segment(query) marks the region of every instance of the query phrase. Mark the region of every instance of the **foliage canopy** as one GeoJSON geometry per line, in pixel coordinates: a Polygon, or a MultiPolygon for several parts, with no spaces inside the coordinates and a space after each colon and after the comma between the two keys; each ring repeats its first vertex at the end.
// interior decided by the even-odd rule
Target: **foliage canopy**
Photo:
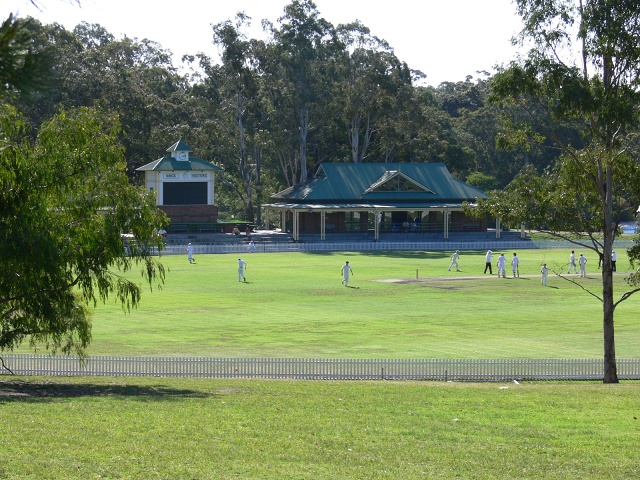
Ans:
{"type": "MultiPolygon", "coordinates": [[[[555,0],[544,2],[533,0],[517,0],[518,10],[524,21],[522,37],[533,40],[535,47],[524,60],[514,62],[492,80],[492,98],[506,105],[518,105],[527,117],[512,117],[502,141],[504,145],[531,144],[549,138],[561,153],[555,166],[542,174],[528,167],[502,192],[496,192],[485,202],[481,202],[481,210],[515,223],[526,223],[558,236],[572,239],[597,253],[602,267],[602,291],[604,339],[605,382],[617,382],[613,317],[616,304],[613,295],[611,255],[621,216],[638,205],[640,198],[637,186],[640,180],[636,136],[640,98],[640,51],[637,47],[640,29],[640,5],[628,0],[555,0]],[[566,136],[567,126],[579,135],[578,139],[566,136]]],[[[636,289],[622,295],[624,299],[636,289]]]]}
{"type": "Polygon", "coordinates": [[[117,273],[140,265],[142,275],[150,285],[164,279],[164,269],[150,254],[150,247],[162,245],[162,239],[153,232],[166,220],[155,204],[155,199],[140,188],[130,185],[118,136],[120,128],[116,117],[100,110],[87,108],[61,112],[41,127],[34,144],[27,139],[28,129],[21,117],[12,107],[3,104],[0,114],[0,283],[0,350],[11,350],[28,338],[32,345],[41,344],[52,350],[83,355],[91,339],[90,307],[114,295],[127,310],[139,304],[141,287],[117,273]],[[130,243],[126,256],[122,233],[131,233],[137,241],[130,243]]]}

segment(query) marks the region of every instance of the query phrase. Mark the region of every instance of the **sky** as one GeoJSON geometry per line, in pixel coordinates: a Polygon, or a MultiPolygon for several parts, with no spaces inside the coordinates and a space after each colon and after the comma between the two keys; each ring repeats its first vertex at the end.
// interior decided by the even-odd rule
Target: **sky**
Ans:
{"type": "MultiPolygon", "coordinates": [[[[408,64],[411,69],[422,71],[427,77],[425,83],[434,87],[445,81],[453,82],[463,81],[468,74],[478,79],[478,70],[493,73],[495,64],[505,64],[516,57],[517,49],[509,41],[520,30],[522,25],[512,0],[314,0],[320,15],[333,24],[347,23],[357,19],[370,29],[372,34],[387,41],[393,48],[397,57],[408,64]]],[[[174,65],[179,66],[181,55],[203,52],[212,57],[217,57],[217,47],[212,44],[212,25],[234,17],[239,10],[252,17],[252,27],[248,34],[255,38],[266,38],[261,27],[261,19],[267,19],[275,23],[290,0],[184,0],[177,1],[159,0],[82,0],[79,6],[71,0],[36,0],[39,10],[28,0],[0,0],[6,10],[3,19],[11,12],[21,17],[33,16],[45,24],[56,22],[71,30],[81,22],[98,23],[117,38],[127,37],[153,40],[174,54],[174,65]]]]}

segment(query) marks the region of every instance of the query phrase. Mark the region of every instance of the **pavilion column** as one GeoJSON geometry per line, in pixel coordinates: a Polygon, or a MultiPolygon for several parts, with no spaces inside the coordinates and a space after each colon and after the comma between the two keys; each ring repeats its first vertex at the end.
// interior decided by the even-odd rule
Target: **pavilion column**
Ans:
{"type": "Polygon", "coordinates": [[[326,213],[323,209],[321,212],[321,226],[320,224],[321,230],[321,240],[325,240],[326,238],[326,213]]]}
{"type": "Polygon", "coordinates": [[[296,209],[293,212],[293,235],[294,241],[298,241],[299,239],[299,213],[296,209]]]}
{"type": "Polygon", "coordinates": [[[501,238],[501,227],[500,220],[498,217],[496,220],[496,238],[501,238]]]}
{"type": "Polygon", "coordinates": [[[267,208],[266,207],[264,211],[265,219],[265,230],[269,230],[269,209],[267,208]]]}
{"type": "Polygon", "coordinates": [[[444,215],[443,213],[444,221],[444,238],[447,239],[449,238],[449,220],[450,214],[449,210],[444,209],[444,215]]]}
{"type": "Polygon", "coordinates": [[[281,231],[282,233],[286,233],[286,220],[287,212],[286,210],[282,210],[281,213],[281,231]]]}
{"type": "Polygon", "coordinates": [[[526,236],[525,228],[525,224],[523,222],[521,225],[521,239],[524,239],[526,236]]]}
{"type": "Polygon", "coordinates": [[[374,240],[377,241],[379,240],[380,223],[381,219],[381,212],[374,210],[374,240]]]}

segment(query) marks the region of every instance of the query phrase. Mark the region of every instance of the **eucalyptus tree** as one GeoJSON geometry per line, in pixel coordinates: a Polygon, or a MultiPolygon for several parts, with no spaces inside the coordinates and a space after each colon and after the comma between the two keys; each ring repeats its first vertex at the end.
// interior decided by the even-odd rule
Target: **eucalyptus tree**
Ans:
{"type": "Polygon", "coordinates": [[[491,184],[502,187],[508,184],[520,170],[525,163],[537,163],[539,151],[533,152],[515,148],[508,151],[498,148],[495,141],[501,125],[500,108],[488,101],[490,92],[489,79],[481,78],[475,80],[470,75],[462,82],[443,82],[433,90],[437,103],[448,116],[452,135],[466,154],[463,158],[457,158],[453,161],[461,179],[476,173],[475,178],[484,178],[483,184],[491,184]]]}
{"type": "Polygon", "coordinates": [[[428,95],[422,90],[416,89],[413,85],[414,76],[416,72],[412,71],[406,63],[398,60],[389,69],[388,74],[391,88],[388,95],[384,97],[382,108],[387,112],[379,124],[379,140],[375,146],[376,152],[376,157],[385,162],[407,162],[430,161],[436,160],[436,154],[432,142],[435,125],[429,115],[428,95]]]}
{"type": "Polygon", "coordinates": [[[316,108],[328,99],[333,71],[332,65],[342,48],[332,24],[321,17],[314,3],[310,0],[294,0],[284,8],[284,15],[278,19],[279,26],[264,24],[270,31],[272,37],[267,53],[263,58],[263,67],[271,81],[270,88],[281,92],[278,96],[283,105],[293,105],[293,114],[296,121],[296,139],[298,168],[291,171],[295,176],[293,183],[308,181],[308,171],[307,146],[310,129],[314,128],[313,118],[316,108]]]}
{"type": "Polygon", "coordinates": [[[253,138],[252,133],[260,127],[256,125],[259,117],[258,80],[255,66],[256,60],[251,48],[255,41],[248,40],[242,29],[250,24],[250,18],[243,13],[237,13],[235,25],[229,20],[213,25],[214,43],[222,49],[222,81],[219,86],[222,105],[220,113],[233,119],[234,131],[229,133],[233,146],[230,150],[235,152],[231,157],[237,160],[225,170],[229,173],[236,173],[242,190],[235,188],[243,202],[246,218],[251,221],[255,220],[254,203],[254,186],[258,179],[261,158],[260,147],[253,138]]]}
{"type": "Polygon", "coordinates": [[[393,95],[393,69],[399,62],[388,43],[370,34],[370,30],[359,21],[337,26],[337,33],[345,48],[340,66],[340,75],[336,83],[337,91],[334,99],[339,105],[351,152],[351,162],[360,163],[371,154],[371,147],[380,128],[380,124],[387,116],[392,117],[395,113],[387,107],[392,103],[389,97],[393,95]]]}
{"type": "Polygon", "coordinates": [[[171,53],[153,41],[127,38],[117,39],[101,25],[82,22],[69,32],[57,24],[40,26],[38,34],[49,47],[55,60],[50,73],[53,87],[36,112],[32,109],[29,113],[37,127],[60,106],[68,108],[98,105],[118,113],[122,122],[122,140],[125,146],[130,172],[150,160],[156,142],[166,143],[170,138],[159,138],[158,131],[164,132],[170,124],[181,124],[189,114],[182,108],[186,101],[187,84],[185,78],[177,73],[171,62],[171,53]]]}
{"type": "Polygon", "coordinates": [[[637,186],[639,182],[637,156],[633,139],[637,132],[640,101],[640,5],[634,0],[516,0],[518,12],[525,23],[521,38],[534,44],[526,58],[513,62],[492,80],[494,97],[509,105],[517,105],[529,115],[527,123],[512,125],[503,138],[508,143],[528,144],[549,138],[562,153],[553,171],[541,175],[528,169],[503,193],[495,195],[486,202],[487,209],[515,224],[525,222],[533,226],[544,226],[549,232],[592,250],[600,260],[603,292],[597,296],[603,307],[604,365],[604,383],[618,382],[616,362],[614,327],[614,311],[619,304],[638,289],[635,285],[615,300],[611,255],[618,231],[617,218],[624,208],[638,205],[637,186]],[[579,142],[563,135],[562,130],[550,127],[554,125],[568,125],[580,134],[579,142]]]}

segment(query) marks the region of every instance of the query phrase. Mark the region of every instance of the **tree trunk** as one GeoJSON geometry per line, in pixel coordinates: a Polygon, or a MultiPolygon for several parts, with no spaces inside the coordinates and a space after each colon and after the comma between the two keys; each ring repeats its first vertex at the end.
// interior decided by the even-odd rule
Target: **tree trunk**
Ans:
{"type": "Polygon", "coordinates": [[[245,211],[248,220],[253,222],[252,175],[252,168],[248,161],[246,147],[246,136],[243,115],[244,110],[243,97],[241,92],[238,92],[237,96],[236,111],[236,122],[238,127],[239,143],[239,170],[240,174],[246,194],[245,211]]]}
{"type": "Polygon", "coordinates": [[[303,107],[299,109],[299,123],[300,145],[300,183],[306,182],[308,178],[307,160],[306,156],[307,144],[307,138],[309,123],[309,108],[307,104],[303,107]]]}
{"type": "Polygon", "coordinates": [[[360,119],[360,115],[357,114],[352,117],[351,122],[350,131],[348,132],[349,136],[350,143],[352,155],[352,161],[355,163],[359,163],[359,137],[360,119]]]}
{"type": "Polygon", "coordinates": [[[614,314],[615,306],[613,296],[613,286],[612,253],[615,235],[613,217],[613,194],[612,196],[613,184],[612,169],[611,160],[607,158],[605,165],[604,178],[605,191],[604,192],[604,235],[602,256],[603,320],[604,350],[604,383],[618,383],[615,348],[614,325],[614,314]]]}
{"type": "Polygon", "coordinates": [[[254,154],[256,166],[256,199],[258,207],[256,211],[256,224],[261,226],[262,222],[261,210],[260,206],[261,202],[261,151],[260,146],[256,145],[254,147],[254,154]]]}

